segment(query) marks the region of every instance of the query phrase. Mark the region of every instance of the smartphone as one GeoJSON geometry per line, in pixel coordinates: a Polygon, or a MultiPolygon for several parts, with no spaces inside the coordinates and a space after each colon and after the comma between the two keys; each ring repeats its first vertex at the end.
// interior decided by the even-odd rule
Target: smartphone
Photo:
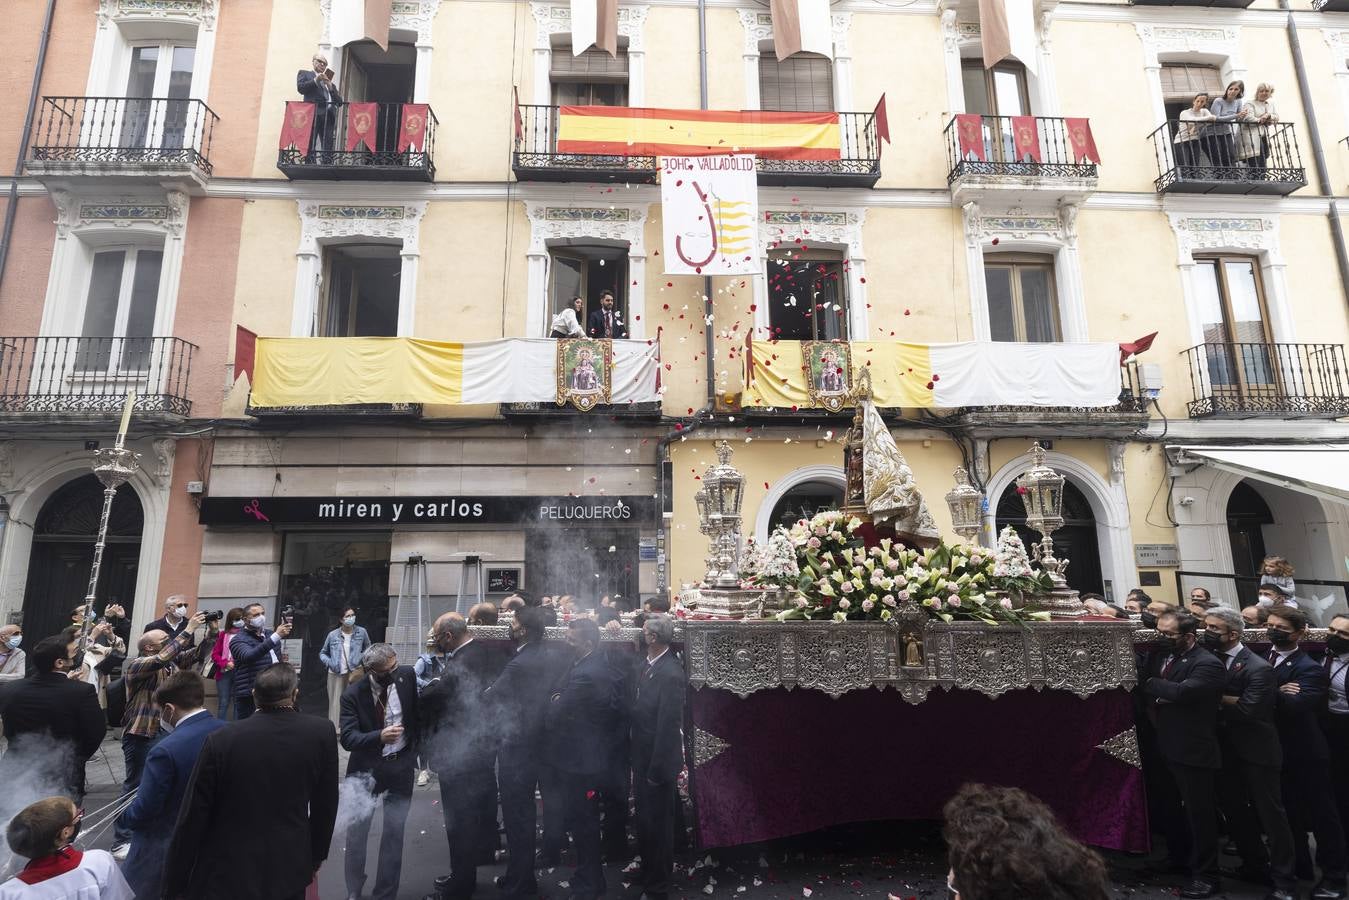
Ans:
{"type": "Polygon", "coordinates": [[[335,76],[335,72],[331,68],[327,68],[323,74],[327,78],[330,80],[335,76]]]}

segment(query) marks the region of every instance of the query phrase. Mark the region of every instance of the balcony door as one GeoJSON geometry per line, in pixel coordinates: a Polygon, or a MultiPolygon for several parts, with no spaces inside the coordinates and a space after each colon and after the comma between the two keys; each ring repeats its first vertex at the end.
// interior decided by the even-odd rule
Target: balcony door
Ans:
{"type": "Polygon", "coordinates": [[[1013,61],[1000,63],[991,69],[985,69],[979,59],[962,60],[962,80],[966,113],[987,117],[984,123],[985,154],[989,162],[1008,163],[1017,161],[1011,127],[1010,117],[1032,115],[1026,72],[1021,63],[1013,61]]]}
{"type": "Polygon", "coordinates": [[[984,262],[987,299],[991,340],[1007,342],[1056,342],[1061,340],[1052,256],[998,254],[986,256],[984,262]]]}
{"type": "Polygon", "coordinates": [[[570,306],[574,297],[583,297],[584,306],[578,318],[582,328],[588,330],[587,321],[591,313],[600,309],[600,293],[607,290],[614,294],[616,313],[630,330],[633,324],[627,317],[627,306],[628,264],[626,247],[596,245],[592,246],[568,245],[550,249],[550,316],[570,306]]]}
{"type": "Polygon", "coordinates": [[[1272,359],[1272,343],[1264,294],[1256,259],[1240,256],[1196,257],[1195,275],[1197,304],[1204,343],[1204,372],[1215,397],[1254,398],[1276,395],[1278,390],[1277,368],[1272,359]]]}
{"type": "Polygon", "coordinates": [[[101,249],[93,255],[80,339],[74,359],[64,362],[80,373],[105,372],[109,374],[145,372],[150,367],[163,257],[163,249],[128,247],[101,249]]]}
{"type": "Polygon", "coordinates": [[[401,278],[401,256],[399,246],[375,244],[350,244],[325,248],[323,282],[326,288],[319,316],[317,335],[325,337],[397,337],[401,278]]]}
{"type": "MultiPolygon", "coordinates": [[[[338,88],[346,102],[374,102],[378,104],[376,126],[376,152],[394,154],[397,148],[403,104],[413,102],[416,77],[416,47],[412,44],[389,40],[387,52],[372,41],[365,40],[347,45],[343,54],[343,75],[338,88]]],[[[341,148],[345,146],[345,117],[341,117],[335,140],[341,148]]]]}
{"type": "Polygon", "coordinates": [[[807,341],[812,340],[849,340],[849,316],[846,267],[842,252],[823,249],[812,249],[807,251],[770,251],[766,273],[769,302],[769,325],[774,339],[807,341]]]}
{"type": "Polygon", "coordinates": [[[125,94],[125,108],[121,114],[119,147],[126,149],[178,149],[188,146],[190,96],[196,53],[193,45],[171,42],[133,44],[125,94]]]}

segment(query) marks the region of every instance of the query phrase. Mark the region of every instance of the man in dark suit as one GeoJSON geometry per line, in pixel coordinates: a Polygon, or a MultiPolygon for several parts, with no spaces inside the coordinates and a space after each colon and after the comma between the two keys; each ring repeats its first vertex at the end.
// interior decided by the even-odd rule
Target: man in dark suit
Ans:
{"type": "Polygon", "coordinates": [[[467,900],[475,891],[478,865],[492,862],[496,843],[496,821],[495,736],[484,693],[500,670],[501,654],[486,643],[475,641],[463,616],[454,611],[438,618],[433,628],[434,640],[446,659],[444,673],[423,691],[421,702],[424,728],[423,753],[438,776],[449,850],[450,876],[438,883],[437,900],[467,900]]]}
{"type": "Polygon", "coordinates": [[[70,671],[80,669],[77,651],[78,639],[53,636],[38,642],[31,654],[35,671],[29,678],[5,683],[0,689],[0,716],[8,746],[0,764],[0,784],[17,784],[21,773],[30,774],[35,783],[57,783],[78,805],[85,793],[85,763],[98,749],[107,730],[107,721],[93,685],[69,678],[70,671]]]}
{"type": "Polygon", "coordinates": [[[1239,613],[1227,607],[1216,607],[1206,613],[1203,642],[1226,667],[1226,682],[1219,712],[1218,733],[1223,762],[1219,802],[1242,860],[1237,877],[1274,887],[1265,900],[1293,900],[1297,892],[1293,838],[1284,808],[1279,775],[1283,758],[1274,721],[1276,685],[1270,664],[1241,644],[1244,622],[1239,613]],[[1261,835],[1268,835],[1268,850],[1261,835]]]}
{"type": "Polygon", "coordinates": [[[544,751],[544,720],[551,689],[552,663],[544,646],[545,629],[542,609],[536,605],[516,609],[510,633],[518,645],[500,675],[486,692],[501,737],[498,752],[502,820],[506,834],[508,857],[506,871],[501,882],[502,891],[508,900],[537,896],[538,888],[534,868],[537,815],[535,801],[540,759],[544,751]]]}
{"type": "Polygon", "coordinates": [[[308,70],[300,69],[297,74],[297,90],[303,99],[315,105],[313,128],[311,132],[309,153],[311,157],[317,148],[331,155],[335,147],[334,142],[338,111],[344,100],[328,74],[328,62],[323,54],[315,54],[311,61],[312,68],[308,70]]]}
{"type": "Polygon", "coordinates": [[[627,337],[627,331],[619,311],[615,309],[614,295],[610,290],[603,290],[600,296],[600,309],[595,310],[589,315],[587,325],[587,334],[593,338],[612,338],[621,339],[627,337]]]}
{"type": "Polygon", "coordinates": [[[1349,674],[1349,615],[1337,614],[1329,622],[1323,663],[1329,683],[1329,698],[1323,721],[1331,755],[1337,810],[1342,824],[1349,822],[1349,692],[1346,688],[1349,674]]]}
{"type": "Polygon", "coordinates": [[[1167,763],[1181,797],[1191,837],[1190,880],[1179,892],[1183,898],[1203,898],[1215,895],[1219,886],[1215,794],[1215,775],[1222,763],[1216,732],[1217,712],[1227,676],[1222,662],[1197,644],[1198,621],[1189,613],[1173,610],[1159,615],[1156,628],[1163,642],[1163,652],[1158,655],[1156,671],[1143,685],[1144,694],[1151,699],[1149,710],[1155,724],[1160,752],[1167,763]]]}
{"type": "Polygon", "coordinates": [[[164,898],[199,900],[300,900],[328,854],[336,817],[338,798],[337,738],[328,719],[297,712],[298,679],[292,666],[277,663],[259,672],[252,686],[256,714],[208,736],[190,780],[168,853],[164,877],[164,898]]]}
{"type": "Polygon", "coordinates": [[[201,676],[191,671],[176,671],[157,689],[154,699],[159,708],[161,730],[169,733],[154,744],[148,753],[135,799],[120,820],[130,833],[130,851],[122,870],[138,897],[160,898],[165,856],[193,769],[206,738],[225,724],[204,709],[204,683],[201,676]]]}
{"type": "Polygon", "coordinates": [[[603,655],[597,652],[600,640],[598,627],[592,619],[574,619],[568,625],[567,641],[576,657],[551,695],[547,716],[547,736],[564,780],[564,817],[574,842],[576,869],[570,880],[570,897],[574,900],[593,900],[603,894],[606,886],[601,863],[599,798],[607,756],[607,744],[616,720],[619,697],[619,678],[603,655]]]}
{"type": "Polygon", "coordinates": [[[1312,863],[1305,835],[1310,830],[1316,838],[1316,861],[1321,869],[1321,877],[1310,896],[1313,900],[1335,900],[1346,897],[1346,850],[1343,829],[1336,810],[1331,783],[1330,752],[1318,718],[1328,699],[1328,675],[1323,667],[1298,646],[1308,627],[1307,615],[1300,609],[1280,604],[1270,607],[1266,634],[1273,646],[1269,654],[1277,685],[1275,720],[1283,752],[1282,785],[1293,835],[1298,871],[1310,878],[1312,863]]]}
{"type": "Polygon", "coordinates": [[[172,594],[163,603],[164,615],[146,625],[142,634],[157,630],[165,632],[170,640],[175,638],[189,625],[189,608],[186,598],[180,594],[172,594]]]}
{"type": "Polygon", "coordinates": [[[648,649],[645,663],[637,679],[636,695],[631,718],[632,763],[636,804],[639,851],[642,861],[642,893],[651,900],[667,900],[673,867],[675,808],[678,801],[677,778],[684,762],[682,731],[686,680],[683,668],[671,648],[674,631],[673,619],[664,613],[647,617],[642,628],[648,649]]]}
{"type": "MultiPolygon", "coordinates": [[[[394,647],[386,643],[375,643],[365,650],[360,660],[368,678],[346,687],[340,702],[341,745],[350,752],[346,777],[382,805],[383,814],[374,900],[394,900],[398,896],[405,826],[411,803],[416,767],[416,745],[420,735],[420,702],[413,668],[399,665],[394,647]]],[[[367,843],[374,815],[373,806],[368,814],[356,818],[346,830],[345,880],[349,898],[359,898],[366,878],[367,843]]]]}
{"type": "MultiPolygon", "coordinates": [[[[605,641],[600,650],[616,673],[620,684],[619,715],[611,738],[602,791],[602,852],[607,863],[624,865],[632,859],[627,836],[631,790],[632,758],[629,717],[636,692],[638,667],[645,664],[645,651],[639,652],[635,642],[605,641]]],[[[596,611],[596,621],[602,632],[622,628],[619,610],[612,606],[601,606],[596,611]]]]}

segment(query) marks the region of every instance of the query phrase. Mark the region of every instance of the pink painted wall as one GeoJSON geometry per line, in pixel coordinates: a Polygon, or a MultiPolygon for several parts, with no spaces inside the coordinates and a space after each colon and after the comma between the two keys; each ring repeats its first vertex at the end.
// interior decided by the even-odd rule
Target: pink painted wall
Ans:
{"type": "Polygon", "coordinates": [[[202,549],[203,528],[198,523],[198,512],[192,497],[186,490],[187,481],[204,479],[199,466],[209,464],[209,457],[201,458],[202,441],[198,439],[181,439],[177,444],[168,504],[157,597],[163,598],[173,593],[180,593],[195,599],[199,577],[202,549]]]}

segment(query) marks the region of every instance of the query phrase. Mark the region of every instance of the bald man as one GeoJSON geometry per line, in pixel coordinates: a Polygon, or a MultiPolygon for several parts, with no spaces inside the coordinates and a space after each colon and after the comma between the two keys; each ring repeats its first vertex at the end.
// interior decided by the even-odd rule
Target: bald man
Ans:
{"type": "Polygon", "coordinates": [[[25,677],[26,661],[26,654],[20,647],[22,640],[22,627],[16,624],[0,627],[0,683],[19,680],[25,677]]]}

